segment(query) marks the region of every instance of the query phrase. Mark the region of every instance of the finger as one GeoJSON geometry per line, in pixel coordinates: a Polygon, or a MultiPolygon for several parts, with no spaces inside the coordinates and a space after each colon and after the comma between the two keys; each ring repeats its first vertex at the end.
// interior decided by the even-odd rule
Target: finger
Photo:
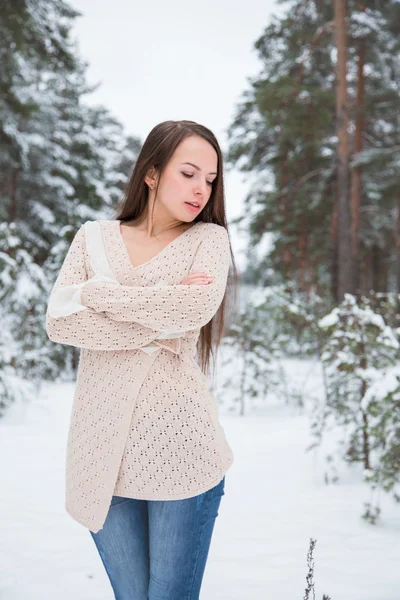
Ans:
{"type": "Polygon", "coordinates": [[[194,279],[188,280],[183,280],[182,282],[183,284],[192,285],[200,284],[205,285],[211,283],[211,281],[207,279],[203,278],[202,279],[198,278],[194,279]]]}
{"type": "Polygon", "coordinates": [[[191,283],[197,283],[195,282],[204,283],[211,281],[212,280],[206,277],[193,277],[195,278],[190,278],[188,281],[191,283]]]}

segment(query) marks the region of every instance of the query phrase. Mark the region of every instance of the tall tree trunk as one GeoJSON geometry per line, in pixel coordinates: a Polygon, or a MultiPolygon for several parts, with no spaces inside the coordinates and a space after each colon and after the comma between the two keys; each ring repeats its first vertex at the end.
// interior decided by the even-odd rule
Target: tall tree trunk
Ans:
{"type": "MultiPolygon", "coordinates": [[[[283,247],[282,254],[284,277],[286,281],[291,279],[293,271],[294,271],[292,263],[292,251],[289,242],[285,241],[283,247]]],[[[292,219],[289,196],[287,194],[282,198],[283,208],[283,221],[282,232],[284,237],[287,238],[289,234],[289,225],[292,219]]],[[[281,189],[286,188],[288,184],[287,163],[287,151],[285,151],[285,155],[282,162],[282,167],[279,184],[281,189]]]]}
{"type": "Polygon", "coordinates": [[[338,260],[339,271],[338,276],[338,299],[341,300],[346,292],[354,293],[354,288],[351,247],[351,230],[349,196],[349,176],[348,172],[349,152],[348,109],[347,84],[346,78],[347,72],[347,42],[346,19],[346,0],[334,0],[335,24],[335,40],[337,51],[336,90],[336,127],[338,139],[337,158],[338,167],[337,172],[338,188],[339,237],[338,260]]]}
{"type": "MultiPolygon", "coordinates": [[[[285,280],[290,280],[292,275],[292,254],[290,246],[288,242],[284,242],[283,254],[284,274],[285,280]]],[[[291,217],[288,204],[289,204],[288,196],[285,196],[283,200],[284,204],[283,211],[284,218],[283,233],[286,238],[288,235],[288,225],[291,219],[291,217]]]]}
{"type": "MultiPolygon", "coordinates": [[[[352,170],[351,179],[351,226],[352,248],[352,263],[354,270],[353,276],[354,286],[356,293],[360,293],[359,258],[359,234],[361,195],[361,168],[357,167],[352,170]]],[[[355,115],[355,127],[353,156],[355,156],[362,150],[362,146],[364,126],[364,107],[365,85],[364,64],[365,66],[365,50],[366,41],[364,37],[359,41],[358,48],[357,81],[355,115]]],[[[361,11],[365,11],[364,3],[359,1],[358,6],[361,11]]]]}
{"type": "Polygon", "coordinates": [[[371,286],[374,292],[380,292],[380,266],[381,262],[380,249],[378,245],[375,242],[371,249],[372,258],[371,262],[372,268],[372,272],[371,276],[372,278],[372,282],[371,286]]]}
{"type": "MultiPolygon", "coordinates": [[[[370,469],[370,448],[369,429],[368,416],[365,410],[361,408],[362,420],[362,456],[364,469],[370,469]]],[[[365,381],[362,382],[360,393],[360,402],[363,399],[367,390],[367,385],[365,381]]],[[[365,371],[368,366],[366,358],[361,358],[361,368],[365,371]]],[[[361,345],[360,352],[363,357],[365,357],[365,346],[363,342],[361,345]]]]}
{"type": "Polygon", "coordinates": [[[368,295],[368,291],[372,288],[371,281],[371,253],[369,249],[363,252],[363,258],[360,264],[360,282],[359,291],[360,295],[368,295]]]}
{"type": "Polygon", "coordinates": [[[382,257],[381,280],[381,291],[385,294],[389,293],[390,279],[390,265],[391,249],[387,246],[383,247],[382,257]]]}
{"type": "Polygon", "coordinates": [[[300,229],[298,233],[298,252],[299,256],[298,265],[298,283],[300,291],[305,292],[309,291],[309,284],[307,274],[307,250],[308,242],[307,219],[301,214],[300,221],[300,229]]]}
{"type": "Polygon", "coordinates": [[[334,196],[331,217],[330,245],[331,285],[331,294],[333,299],[338,303],[338,204],[337,197],[334,196]]]}
{"type": "Polygon", "coordinates": [[[8,214],[8,222],[16,221],[18,214],[17,198],[18,190],[18,181],[19,169],[13,167],[11,174],[10,198],[8,214]]]}
{"type": "Polygon", "coordinates": [[[400,194],[397,201],[397,214],[396,231],[395,235],[396,251],[396,290],[398,297],[398,304],[400,308],[400,194]]]}
{"type": "Polygon", "coordinates": [[[390,255],[390,251],[387,247],[381,248],[375,243],[372,248],[372,289],[378,293],[387,293],[389,289],[390,255]]]}

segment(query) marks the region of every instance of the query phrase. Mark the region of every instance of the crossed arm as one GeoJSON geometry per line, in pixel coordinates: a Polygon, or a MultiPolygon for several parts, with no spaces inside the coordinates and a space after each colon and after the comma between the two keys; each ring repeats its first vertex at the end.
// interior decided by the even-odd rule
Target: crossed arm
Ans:
{"type": "Polygon", "coordinates": [[[206,272],[214,278],[211,284],[205,285],[125,286],[106,280],[87,279],[85,263],[85,238],[84,227],[80,228],[72,242],[50,295],[46,317],[46,329],[48,336],[52,341],[84,348],[103,350],[118,350],[142,348],[155,340],[167,330],[183,333],[201,327],[210,321],[220,306],[225,292],[230,260],[229,238],[225,228],[213,224],[200,243],[192,264],[192,270],[206,272]],[[56,316],[56,311],[52,309],[52,298],[64,288],[76,288],[73,312],[65,316],[56,316]]]}

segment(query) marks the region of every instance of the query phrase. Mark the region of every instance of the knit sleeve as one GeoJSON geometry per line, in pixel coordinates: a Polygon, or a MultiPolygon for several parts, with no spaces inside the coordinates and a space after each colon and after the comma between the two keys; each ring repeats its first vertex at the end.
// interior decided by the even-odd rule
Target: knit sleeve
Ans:
{"type": "MultiPolygon", "coordinates": [[[[95,350],[128,350],[142,348],[159,337],[159,332],[134,322],[119,322],[82,304],[80,296],[83,286],[88,279],[85,262],[85,234],[83,225],[76,234],[71,244],[50,294],[46,312],[46,332],[50,340],[58,343],[95,350]],[[54,302],[56,294],[59,298],[68,295],[68,302],[63,302],[61,311],[58,303],[54,302]],[[56,316],[58,311],[68,316],[56,316]]],[[[119,282],[107,283],[112,287],[119,287],[119,282]]]]}
{"type": "Polygon", "coordinates": [[[116,321],[139,323],[144,326],[155,329],[171,329],[178,332],[182,332],[200,328],[208,323],[216,313],[223,299],[226,287],[230,261],[230,247],[227,229],[214,223],[207,231],[196,252],[190,271],[201,271],[213,277],[212,283],[195,285],[184,284],[156,286],[114,286],[106,282],[87,282],[82,291],[82,303],[97,311],[102,311],[116,321]]]}

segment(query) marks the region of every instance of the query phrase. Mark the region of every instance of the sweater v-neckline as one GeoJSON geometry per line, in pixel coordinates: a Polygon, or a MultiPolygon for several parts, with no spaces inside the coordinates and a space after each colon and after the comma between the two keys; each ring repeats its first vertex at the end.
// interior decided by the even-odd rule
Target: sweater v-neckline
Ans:
{"type": "Polygon", "coordinates": [[[169,249],[182,238],[196,227],[201,221],[195,223],[161,249],[159,252],[145,262],[135,266],[132,262],[126,245],[122,235],[121,228],[121,220],[116,220],[115,222],[117,230],[117,237],[121,246],[121,248],[126,259],[127,263],[131,270],[137,270],[148,265],[165,253],[169,249]]]}

